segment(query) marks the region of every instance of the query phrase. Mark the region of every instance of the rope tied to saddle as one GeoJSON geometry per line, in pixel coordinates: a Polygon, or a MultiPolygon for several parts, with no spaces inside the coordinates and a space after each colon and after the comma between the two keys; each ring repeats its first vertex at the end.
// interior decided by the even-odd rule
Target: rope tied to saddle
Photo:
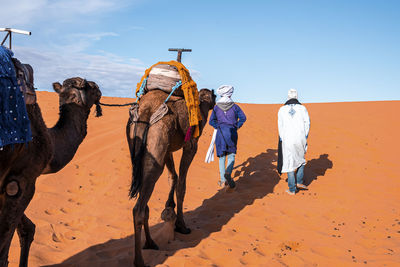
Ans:
{"type": "Polygon", "coordinates": [[[141,81],[137,85],[136,92],[136,96],[138,96],[139,100],[144,91],[150,72],[155,66],[162,65],[169,65],[174,66],[177,70],[181,78],[181,88],[183,92],[186,105],[188,111],[189,123],[190,126],[186,135],[189,138],[185,138],[185,142],[190,138],[193,132],[193,137],[199,137],[199,123],[202,119],[199,104],[200,106],[199,96],[197,88],[197,84],[193,81],[188,70],[182,63],[175,61],[170,61],[168,62],[159,62],[155,64],[145,71],[145,73],[142,77],[141,81]]]}
{"type": "MultiPolygon", "coordinates": [[[[150,126],[156,123],[164,117],[168,112],[168,108],[167,104],[166,104],[175,91],[180,87],[181,87],[182,83],[181,81],[178,81],[174,87],[172,89],[170,93],[164,101],[152,115],[148,123],[149,125],[150,126]]],[[[135,123],[139,122],[139,116],[138,111],[139,105],[137,101],[130,106],[130,119],[131,123],[135,123]]],[[[146,82],[146,78],[143,82],[144,83],[146,82]]],[[[139,95],[138,98],[140,98],[139,95]]]]}

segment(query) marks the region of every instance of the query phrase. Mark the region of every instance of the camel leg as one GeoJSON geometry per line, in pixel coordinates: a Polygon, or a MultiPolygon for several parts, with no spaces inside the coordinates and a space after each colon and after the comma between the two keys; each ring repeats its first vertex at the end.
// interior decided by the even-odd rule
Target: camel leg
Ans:
{"type": "Polygon", "coordinates": [[[174,195],[178,177],[176,172],[175,169],[174,162],[173,158],[172,153],[167,153],[166,158],[166,166],[168,170],[169,174],[169,177],[172,181],[172,183],[168,198],[168,199],[165,206],[165,208],[171,207],[170,208],[174,209],[176,205],[174,199],[174,195]]]}
{"type": "Polygon", "coordinates": [[[152,240],[150,233],[148,221],[149,217],[149,209],[148,205],[146,205],[145,212],[144,227],[146,239],[145,245],[144,245],[143,249],[148,249],[159,250],[159,248],[156,243],[152,240]]]}
{"type": "MultiPolygon", "coordinates": [[[[159,143],[149,140],[146,153],[143,158],[143,180],[138,199],[133,211],[135,234],[135,258],[134,262],[135,266],[144,266],[144,262],[141,250],[141,234],[142,226],[145,225],[146,243],[145,247],[152,248],[158,247],[151,238],[148,224],[149,214],[147,204],[154,189],[155,184],[162,173],[165,162],[166,148],[167,147],[160,149],[159,143]]],[[[160,140],[164,137],[156,137],[160,140]]]]}
{"type": "Polygon", "coordinates": [[[135,238],[135,251],[134,266],[139,267],[145,266],[141,250],[141,234],[142,226],[144,222],[144,213],[142,217],[141,214],[140,206],[139,200],[133,209],[134,226],[135,238]]]}
{"type": "Polygon", "coordinates": [[[35,224],[24,214],[21,219],[20,223],[18,224],[17,231],[19,237],[21,250],[20,257],[20,262],[19,266],[24,267],[28,266],[28,259],[30,247],[34,239],[35,229],[35,224]]]}
{"type": "Polygon", "coordinates": [[[183,204],[186,188],[186,178],[189,167],[197,151],[197,142],[191,141],[194,143],[187,143],[183,148],[183,152],[180,164],[179,174],[176,193],[177,197],[177,219],[175,225],[175,231],[184,234],[190,234],[191,230],[186,227],[183,216],[183,204]]]}
{"type": "Polygon", "coordinates": [[[0,267],[7,267],[8,265],[8,256],[11,243],[14,233],[13,231],[12,233],[7,236],[3,241],[2,239],[2,244],[4,244],[0,252],[0,267]]]}
{"type": "Polygon", "coordinates": [[[7,178],[8,182],[13,180],[18,181],[20,186],[19,191],[20,196],[14,197],[6,197],[2,200],[3,204],[2,210],[0,210],[0,266],[3,267],[8,265],[8,255],[12,238],[16,229],[21,222],[25,210],[32,198],[34,194],[35,188],[35,179],[28,180],[24,177],[18,176],[11,176],[7,178]],[[25,186],[21,186],[22,183],[25,186]]]}
{"type": "MultiPolygon", "coordinates": [[[[147,224],[148,228],[148,216],[146,219],[146,212],[147,204],[149,200],[155,185],[155,180],[144,180],[137,202],[133,210],[134,223],[135,235],[135,254],[134,265],[138,267],[145,266],[141,250],[142,249],[141,244],[141,236],[142,226],[147,224]]],[[[146,243],[156,243],[151,239],[149,229],[146,229],[146,243]]],[[[161,175],[162,169],[160,170],[157,179],[161,175]]],[[[143,178],[149,178],[147,175],[143,178]]]]}

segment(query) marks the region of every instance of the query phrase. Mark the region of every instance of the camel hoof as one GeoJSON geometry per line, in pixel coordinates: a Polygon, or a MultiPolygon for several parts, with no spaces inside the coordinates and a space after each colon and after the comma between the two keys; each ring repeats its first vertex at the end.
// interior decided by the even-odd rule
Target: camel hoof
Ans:
{"type": "Polygon", "coordinates": [[[176,226],[175,229],[175,231],[179,233],[184,234],[186,235],[191,233],[191,229],[186,227],[178,226],[176,226]]]}
{"type": "Polygon", "coordinates": [[[164,209],[161,215],[162,220],[164,220],[166,222],[173,222],[175,221],[177,216],[176,215],[173,208],[172,207],[168,207],[164,209]]]}
{"type": "Polygon", "coordinates": [[[143,247],[144,250],[150,250],[148,249],[155,250],[159,250],[159,248],[155,242],[153,241],[148,243],[146,241],[145,245],[143,247]]]}

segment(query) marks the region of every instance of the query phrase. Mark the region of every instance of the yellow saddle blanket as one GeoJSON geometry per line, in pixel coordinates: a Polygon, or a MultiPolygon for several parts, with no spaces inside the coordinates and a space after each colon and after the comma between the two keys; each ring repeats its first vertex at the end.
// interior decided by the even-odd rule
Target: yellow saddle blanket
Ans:
{"type": "Polygon", "coordinates": [[[136,93],[138,93],[143,82],[149,75],[152,68],[158,65],[164,64],[171,65],[177,68],[178,71],[181,78],[182,83],[181,88],[184,94],[184,98],[186,103],[187,108],[189,117],[189,125],[195,127],[193,134],[194,138],[199,136],[199,126],[198,128],[199,123],[202,119],[199,104],[200,104],[198,91],[197,89],[197,85],[192,79],[189,72],[185,66],[181,63],[176,61],[170,61],[168,62],[159,62],[155,64],[145,71],[145,73],[142,77],[140,82],[137,84],[136,93]]]}

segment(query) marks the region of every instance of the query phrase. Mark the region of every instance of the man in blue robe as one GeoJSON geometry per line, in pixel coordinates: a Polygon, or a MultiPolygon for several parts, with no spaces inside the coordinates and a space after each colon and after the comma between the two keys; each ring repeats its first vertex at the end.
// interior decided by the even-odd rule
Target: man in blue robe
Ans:
{"type": "Polygon", "coordinates": [[[238,135],[237,130],[243,125],[246,120],[246,116],[239,106],[232,101],[231,97],[234,90],[233,86],[229,85],[222,85],[217,90],[217,94],[222,97],[217,101],[210,118],[209,124],[217,130],[217,133],[215,142],[217,154],[219,158],[220,180],[219,184],[223,186],[227,184],[232,188],[235,188],[235,183],[231,176],[234,165],[237,148],[238,135]]]}

